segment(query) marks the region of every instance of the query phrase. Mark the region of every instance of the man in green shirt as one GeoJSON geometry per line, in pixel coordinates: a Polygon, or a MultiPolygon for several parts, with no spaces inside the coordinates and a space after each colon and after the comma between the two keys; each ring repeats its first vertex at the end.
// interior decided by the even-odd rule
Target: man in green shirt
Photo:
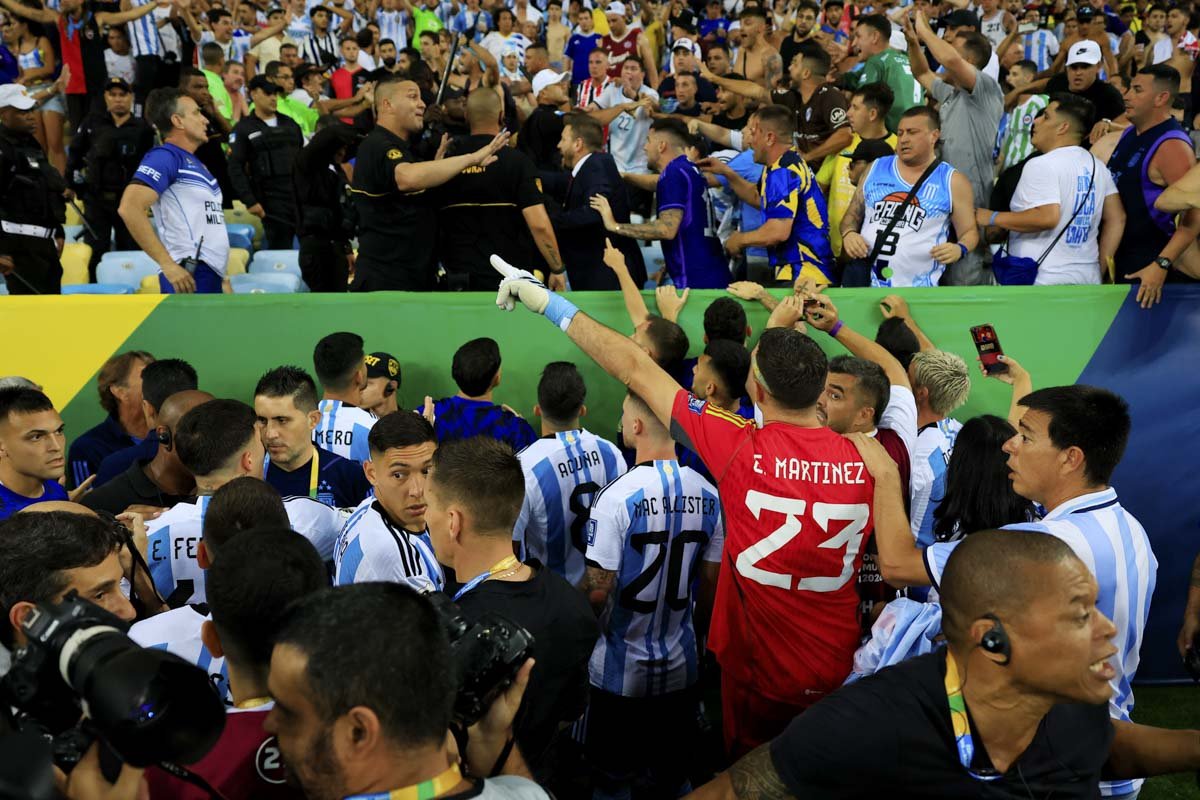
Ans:
{"type": "Polygon", "coordinates": [[[421,2],[409,4],[414,22],[412,41],[418,41],[422,33],[427,30],[436,33],[444,29],[444,24],[437,14],[440,4],[440,0],[421,0],[421,2]]]}
{"type": "Polygon", "coordinates": [[[890,47],[889,43],[893,28],[891,23],[883,14],[867,14],[858,19],[853,36],[853,42],[863,62],[857,85],[861,86],[877,82],[884,82],[892,89],[894,100],[886,120],[888,130],[894,132],[902,114],[910,108],[924,103],[925,97],[924,89],[913,77],[907,55],[890,47]]]}
{"type": "Polygon", "coordinates": [[[297,101],[290,96],[295,89],[295,80],[292,68],[278,61],[273,61],[266,64],[265,77],[281,90],[277,100],[277,112],[292,119],[299,125],[306,140],[314,134],[317,121],[320,115],[318,111],[297,101]]]}
{"type": "Polygon", "coordinates": [[[207,81],[209,91],[214,101],[214,105],[219,114],[228,121],[232,122],[232,99],[224,84],[222,73],[225,61],[224,54],[220,46],[214,42],[209,42],[201,46],[201,56],[202,70],[207,81]]]}

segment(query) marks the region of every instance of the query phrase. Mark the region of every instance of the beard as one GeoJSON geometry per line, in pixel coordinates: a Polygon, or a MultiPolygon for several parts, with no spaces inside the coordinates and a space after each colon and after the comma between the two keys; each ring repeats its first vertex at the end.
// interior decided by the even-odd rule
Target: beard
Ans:
{"type": "MultiPolygon", "coordinates": [[[[309,800],[340,800],[346,793],[344,773],[335,759],[331,739],[332,729],[327,727],[298,762],[289,764],[288,775],[288,782],[300,788],[309,800]]],[[[289,761],[285,754],[285,762],[289,761]]]]}
{"type": "Polygon", "coordinates": [[[389,58],[384,58],[383,61],[384,66],[390,69],[395,66],[397,60],[394,56],[389,58]]]}

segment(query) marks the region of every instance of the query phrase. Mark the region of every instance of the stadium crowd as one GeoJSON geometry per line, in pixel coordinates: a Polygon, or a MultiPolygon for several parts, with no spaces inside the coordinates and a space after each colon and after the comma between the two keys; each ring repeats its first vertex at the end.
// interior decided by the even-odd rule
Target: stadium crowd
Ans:
{"type": "Polygon", "coordinates": [[[1173,4],[998,0],[883,3],[733,0],[610,3],[449,0],[348,0],[270,5],[268,0],[49,0],[2,0],[0,174],[4,174],[0,266],[11,294],[59,292],[66,203],[80,216],[70,238],[83,238],[90,282],[108,251],[138,255],[163,292],[232,292],[246,260],[231,254],[228,222],[249,223],[259,249],[293,252],[279,263],[295,276],[288,288],[328,291],[491,289],[490,254],[539,270],[552,290],[618,289],[603,260],[606,236],[625,254],[634,283],[717,289],[739,280],[779,286],[805,279],[843,286],[1136,283],[1144,307],[1159,302],[1166,283],[1200,278],[1200,184],[1192,135],[1198,109],[1192,80],[1200,18],[1189,0],[1173,4]]]}
{"type": "MultiPolygon", "coordinates": [[[[240,398],[215,398],[188,362],[132,350],[109,358],[97,377],[104,422],[69,439],[57,409],[30,377],[0,378],[0,599],[4,612],[1,676],[44,648],[43,609],[78,598],[103,608],[136,645],[191,663],[224,707],[224,731],[191,763],[103,768],[95,746],[59,784],[70,798],[673,798],[871,797],[885,784],[894,797],[1137,797],[1145,777],[1200,768],[1200,734],[1132,723],[1133,688],[1159,566],[1146,533],[1109,484],[1132,428],[1124,399],[1089,385],[1039,387],[1015,358],[981,347],[983,375],[1012,386],[1008,417],[955,418],[971,390],[967,363],[932,342],[903,298],[884,296],[878,331],[854,331],[814,282],[775,301],[764,331],[751,330],[743,301],[722,295],[704,310],[704,346],[694,361],[677,318],[688,298],[665,289],[651,315],[637,291],[627,292],[630,334],[603,326],[529,273],[494,257],[499,309],[540,313],[626,390],[620,417],[584,426],[589,388],[573,362],[546,363],[531,403],[536,425],[492,398],[504,375],[499,345],[488,337],[462,343],[449,366],[458,393],[401,409],[402,362],[347,331],[316,341],[311,368],[269,364],[240,398]],[[493,688],[471,679],[440,609],[448,602],[480,638],[515,625],[530,639],[486,671],[493,688]],[[813,337],[827,336],[847,351],[828,359],[813,337]],[[459,717],[464,694],[479,712],[459,717]]],[[[58,734],[78,721],[80,708],[48,718],[0,678],[18,730],[58,734]]],[[[1190,603],[1179,636],[1180,654],[1196,658],[1200,603],[1190,603]]],[[[631,283],[624,253],[609,243],[604,260],[623,285],[631,283]]],[[[78,682],[57,685],[60,698],[98,689],[78,682]]]]}

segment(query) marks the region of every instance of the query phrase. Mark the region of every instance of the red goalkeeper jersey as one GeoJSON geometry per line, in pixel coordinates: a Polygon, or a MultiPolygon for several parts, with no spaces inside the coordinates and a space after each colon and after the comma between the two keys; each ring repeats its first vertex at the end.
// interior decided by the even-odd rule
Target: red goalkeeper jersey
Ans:
{"type": "Polygon", "coordinates": [[[752,422],[700,400],[681,389],[673,406],[672,432],[681,443],[698,453],[717,482],[726,523],[726,540],[708,642],[725,673],[765,696],[803,706],[840,685],[851,669],[853,653],[859,642],[857,578],[866,540],[873,530],[871,511],[874,484],[854,445],[828,428],[805,428],[775,421],[759,429],[752,422]]]}

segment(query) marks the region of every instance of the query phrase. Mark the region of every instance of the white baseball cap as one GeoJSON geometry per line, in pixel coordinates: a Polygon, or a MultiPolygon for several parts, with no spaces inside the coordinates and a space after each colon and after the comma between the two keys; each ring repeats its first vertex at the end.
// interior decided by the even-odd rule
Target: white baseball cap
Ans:
{"type": "Polygon", "coordinates": [[[20,110],[29,110],[35,107],[36,101],[29,94],[25,86],[11,83],[0,86],[0,108],[11,107],[20,110]]]}
{"type": "Polygon", "coordinates": [[[531,84],[532,92],[535,98],[544,90],[553,85],[561,82],[570,77],[570,73],[559,73],[547,68],[540,71],[533,77],[531,84]]]}
{"type": "Polygon", "coordinates": [[[1072,46],[1067,57],[1066,66],[1077,64],[1095,65],[1100,63],[1102,59],[1100,48],[1096,42],[1089,40],[1085,40],[1072,46]]]}
{"type": "Polygon", "coordinates": [[[606,8],[606,14],[613,14],[624,17],[626,13],[626,8],[623,2],[619,0],[615,0],[609,3],[606,8]]]}
{"type": "Polygon", "coordinates": [[[684,37],[676,40],[675,41],[671,48],[672,52],[682,49],[684,49],[699,57],[700,53],[700,49],[692,39],[684,37]]]}

